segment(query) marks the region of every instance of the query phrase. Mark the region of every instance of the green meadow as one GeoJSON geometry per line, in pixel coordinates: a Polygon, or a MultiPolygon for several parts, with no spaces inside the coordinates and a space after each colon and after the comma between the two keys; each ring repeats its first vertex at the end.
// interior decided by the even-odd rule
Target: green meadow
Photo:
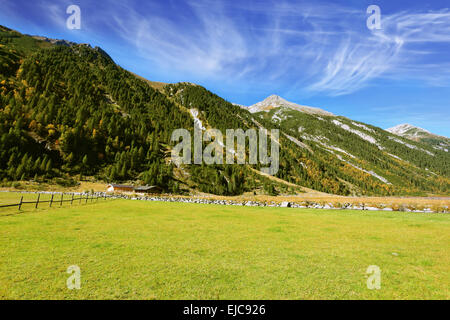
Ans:
{"type": "MultiPolygon", "coordinates": [[[[107,200],[94,203],[49,208],[45,205],[35,211],[30,204],[20,212],[16,209],[0,209],[0,299],[450,299],[450,215],[391,212],[376,212],[224,206],[150,202],[126,200],[107,200]],[[371,264],[381,268],[381,289],[368,290],[366,270],[371,264]],[[81,270],[81,290],[69,290],[65,284],[68,278],[67,267],[77,265],[81,270]]],[[[13,194],[0,194],[1,204],[8,203],[13,194]]]]}

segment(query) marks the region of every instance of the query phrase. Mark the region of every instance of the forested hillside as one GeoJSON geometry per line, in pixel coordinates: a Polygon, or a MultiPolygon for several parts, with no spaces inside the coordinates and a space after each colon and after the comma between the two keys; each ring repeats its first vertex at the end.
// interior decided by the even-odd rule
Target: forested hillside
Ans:
{"type": "Polygon", "coordinates": [[[342,117],[311,114],[287,108],[274,108],[264,112],[252,113],[223,99],[200,86],[184,83],[160,86],[160,90],[153,88],[145,81],[118,66],[103,50],[85,45],[63,43],[59,45],[27,36],[0,26],[0,178],[3,182],[32,180],[37,182],[52,181],[69,185],[88,176],[104,182],[126,182],[140,184],[157,185],[169,192],[187,192],[192,190],[223,195],[234,195],[249,192],[272,194],[298,192],[303,187],[336,194],[392,195],[397,194],[448,194],[450,177],[449,156],[447,152],[390,134],[381,129],[352,121],[342,117]],[[206,128],[218,128],[225,134],[226,129],[244,129],[255,128],[280,129],[280,169],[275,176],[289,183],[271,179],[259,173],[260,165],[182,165],[178,167],[170,162],[170,153],[174,144],[171,140],[172,131],[181,127],[194,131],[193,109],[206,128]]]}
{"type": "MultiPolygon", "coordinates": [[[[190,166],[175,177],[174,166],[169,162],[172,131],[179,128],[193,129],[193,121],[188,111],[182,109],[160,92],[152,88],[144,81],[117,66],[108,55],[100,49],[84,45],[62,46],[51,46],[46,42],[27,37],[6,28],[1,28],[1,56],[0,133],[0,175],[3,180],[25,180],[46,181],[57,178],[70,184],[80,177],[93,176],[100,180],[112,182],[135,181],[146,184],[160,186],[171,192],[180,192],[180,183],[205,192],[221,194],[238,194],[257,187],[250,171],[240,167],[223,167],[190,166]]],[[[260,188],[265,184],[273,184],[270,180],[262,178],[257,181],[260,188]]]]}
{"type": "Polygon", "coordinates": [[[285,135],[302,149],[304,156],[301,160],[306,171],[312,160],[319,159],[332,171],[335,176],[346,181],[361,190],[369,190],[377,194],[388,194],[397,193],[406,194],[428,190],[438,193],[443,192],[448,192],[450,167],[449,153],[390,134],[379,128],[354,121],[343,117],[311,115],[285,108],[279,108],[266,112],[261,112],[254,115],[268,122],[275,122],[285,135]]]}

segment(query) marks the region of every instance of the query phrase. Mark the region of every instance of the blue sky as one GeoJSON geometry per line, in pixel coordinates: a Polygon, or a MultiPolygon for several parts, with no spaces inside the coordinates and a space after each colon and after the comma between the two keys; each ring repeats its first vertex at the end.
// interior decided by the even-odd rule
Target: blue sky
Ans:
{"type": "Polygon", "coordinates": [[[119,65],[150,80],[166,82],[186,81],[200,84],[230,101],[244,105],[251,105],[272,94],[277,94],[296,103],[323,108],[331,112],[385,128],[404,123],[420,126],[438,134],[450,136],[450,2],[446,0],[423,1],[415,0],[377,1],[373,0],[305,1],[259,0],[173,1],[52,0],[0,0],[0,23],[23,33],[59,38],[99,46],[106,50],[119,65]],[[73,3],[81,8],[81,30],[69,30],[66,26],[66,8],[73,3]],[[369,16],[366,11],[369,5],[378,5],[381,10],[381,30],[368,30],[366,22],[369,16]]]}

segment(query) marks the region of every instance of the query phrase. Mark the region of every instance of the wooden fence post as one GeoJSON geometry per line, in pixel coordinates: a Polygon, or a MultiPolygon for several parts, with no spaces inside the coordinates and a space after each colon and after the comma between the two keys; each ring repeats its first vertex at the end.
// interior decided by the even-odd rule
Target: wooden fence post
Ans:
{"type": "Polygon", "coordinates": [[[40,198],[40,193],[38,193],[38,196],[37,201],[35,207],[35,209],[38,209],[38,206],[40,198]]]}
{"type": "Polygon", "coordinates": [[[20,212],[22,204],[23,200],[23,196],[22,195],[19,205],[19,208],[18,208],[20,212]]]}
{"type": "Polygon", "coordinates": [[[85,201],[86,205],[89,199],[89,194],[87,194],[86,199],[86,203],[85,201]]]}
{"type": "Polygon", "coordinates": [[[52,207],[53,200],[54,196],[54,194],[52,194],[50,202],[50,207],[52,207]]]}
{"type": "Polygon", "coordinates": [[[64,193],[61,194],[60,207],[61,207],[63,203],[63,197],[64,193]]]}
{"type": "Polygon", "coordinates": [[[74,195],[74,193],[72,193],[71,205],[73,205],[74,195]]]}
{"type": "Polygon", "coordinates": [[[80,194],[79,203],[79,205],[81,205],[81,201],[82,201],[83,194],[80,194]]]}

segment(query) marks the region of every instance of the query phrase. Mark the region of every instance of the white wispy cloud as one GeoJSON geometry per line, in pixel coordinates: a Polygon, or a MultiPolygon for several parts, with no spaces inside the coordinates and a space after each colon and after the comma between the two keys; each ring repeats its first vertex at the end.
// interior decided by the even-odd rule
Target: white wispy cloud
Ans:
{"type": "Polygon", "coordinates": [[[197,1],[187,3],[186,7],[173,16],[137,10],[125,4],[113,4],[114,10],[105,14],[108,23],[122,37],[137,49],[141,55],[161,67],[170,70],[177,70],[208,79],[244,79],[249,82],[272,82],[289,83],[292,89],[313,93],[324,93],[332,96],[352,93],[370,84],[376,79],[383,77],[393,79],[415,79],[424,81],[430,85],[444,85],[449,83],[450,70],[441,67],[450,65],[450,58],[428,43],[450,45],[450,13],[448,9],[432,12],[401,12],[389,15],[382,14],[382,30],[369,31],[366,26],[366,11],[328,4],[293,4],[277,1],[270,3],[254,2],[250,4],[231,1],[197,1]],[[438,55],[440,61],[432,64],[427,57],[438,55]]]}
{"type": "Polygon", "coordinates": [[[60,28],[65,28],[66,26],[66,9],[67,8],[60,4],[45,3],[45,2],[40,5],[41,10],[45,13],[49,20],[56,26],[60,28]]]}
{"type": "Polygon", "coordinates": [[[181,14],[174,20],[156,15],[138,13],[131,6],[122,5],[122,11],[127,13],[123,15],[115,11],[111,14],[113,18],[111,23],[123,38],[135,46],[139,51],[141,55],[161,65],[183,71],[188,71],[200,75],[206,75],[233,69],[235,65],[244,59],[249,55],[245,38],[238,30],[232,19],[223,14],[221,6],[216,3],[207,9],[202,6],[190,5],[190,16],[181,14]]]}
{"type": "Polygon", "coordinates": [[[327,92],[332,95],[339,95],[353,92],[369,84],[371,80],[380,77],[387,77],[400,80],[417,79],[426,81],[432,85],[447,83],[450,78],[450,72],[443,68],[443,64],[448,64],[449,60],[434,65],[424,62],[424,56],[440,53],[423,47],[430,43],[443,43],[450,44],[450,13],[447,8],[439,12],[419,13],[412,13],[402,12],[397,14],[382,16],[382,29],[373,31],[368,35],[368,30],[341,36],[339,44],[334,50],[330,48],[331,55],[324,60],[322,66],[319,70],[323,71],[323,76],[307,88],[313,91],[327,92]]]}

